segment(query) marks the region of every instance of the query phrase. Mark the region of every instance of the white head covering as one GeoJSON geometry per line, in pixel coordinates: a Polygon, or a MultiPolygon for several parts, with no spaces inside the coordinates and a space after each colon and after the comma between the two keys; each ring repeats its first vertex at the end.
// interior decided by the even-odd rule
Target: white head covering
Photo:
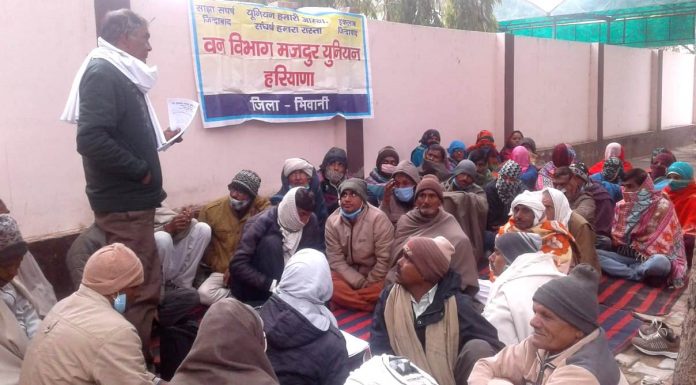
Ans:
{"type": "Polygon", "coordinates": [[[610,158],[611,157],[619,157],[622,149],[622,147],[619,143],[613,142],[607,145],[605,149],[605,160],[610,158]]]}
{"type": "Polygon", "coordinates": [[[326,256],[322,253],[313,249],[302,249],[290,258],[286,265],[276,290],[277,295],[300,313],[316,327],[320,330],[327,331],[330,325],[337,326],[337,322],[334,316],[324,304],[331,299],[333,292],[333,287],[330,270],[326,256]]]}
{"type": "Polygon", "coordinates": [[[284,259],[286,263],[295,252],[300,242],[302,235],[302,231],[305,224],[301,221],[295,201],[295,197],[298,190],[304,187],[294,187],[287,192],[281,201],[278,206],[278,222],[283,239],[283,247],[284,259]]]}
{"type": "Polygon", "coordinates": [[[528,208],[533,211],[534,215],[534,221],[533,226],[537,226],[545,214],[545,207],[541,200],[541,194],[538,192],[524,191],[513,199],[510,210],[509,215],[513,216],[514,208],[518,205],[522,205],[528,208]]]}
{"type": "Polygon", "coordinates": [[[548,187],[543,190],[543,192],[548,192],[550,195],[554,205],[554,219],[558,222],[567,227],[572,211],[569,204],[566,195],[557,189],[548,187]]]}
{"type": "Polygon", "coordinates": [[[285,160],[283,168],[283,176],[288,177],[292,172],[296,171],[301,170],[311,178],[314,170],[314,167],[307,161],[303,159],[299,158],[290,158],[285,160]]]}

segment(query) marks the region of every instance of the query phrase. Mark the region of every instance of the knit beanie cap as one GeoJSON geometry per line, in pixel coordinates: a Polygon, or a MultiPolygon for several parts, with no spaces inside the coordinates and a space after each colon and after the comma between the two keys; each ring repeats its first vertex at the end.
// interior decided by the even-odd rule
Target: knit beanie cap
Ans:
{"type": "Polygon", "coordinates": [[[495,240],[495,247],[504,257],[508,264],[511,264],[519,255],[538,252],[541,248],[542,240],[538,234],[525,232],[508,232],[497,236],[495,240]]]}
{"type": "Polygon", "coordinates": [[[239,190],[249,195],[253,198],[257,196],[259,187],[261,183],[261,179],[258,174],[253,171],[244,169],[238,172],[232,180],[230,184],[228,184],[228,189],[234,188],[239,190]]]}
{"type": "Polygon", "coordinates": [[[144,282],[144,274],[141,262],[133,251],[122,243],[114,243],[103,247],[92,254],[85,265],[81,283],[90,288],[103,295],[115,293],[127,288],[139,285],[144,282]]]}
{"type": "Polygon", "coordinates": [[[361,179],[357,178],[350,178],[341,183],[339,187],[339,198],[345,190],[349,190],[353,191],[360,196],[363,202],[368,202],[367,185],[365,181],[361,179]]]}
{"type": "Polygon", "coordinates": [[[439,236],[434,238],[420,237],[411,237],[403,247],[403,252],[407,255],[409,259],[416,267],[426,281],[433,283],[439,282],[449,269],[451,258],[454,253],[454,247],[445,237],[439,236]]]}
{"type": "Polygon", "coordinates": [[[556,278],[539,287],[533,297],[533,301],[542,305],[562,319],[587,335],[599,327],[598,320],[598,300],[597,296],[599,279],[599,274],[594,268],[586,264],[579,264],[572,270],[568,276],[556,278]]]}
{"type": "Polygon", "coordinates": [[[472,178],[476,178],[477,174],[477,171],[475,163],[468,159],[464,159],[458,163],[456,167],[452,170],[452,175],[456,177],[458,175],[463,173],[468,175],[472,177],[472,178]]]}
{"type": "Polygon", "coordinates": [[[432,175],[425,175],[417,186],[415,194],[416,198],[423,190],[430,190],[436,193],[440,200],[443,201],[443,189],[436,176],[432,175]]]}
{"type": "Polygon", "coordinates": [[[7,262],[13,262],[16,258],[24,255],[27,250],[26,244],[22,236],[17,223],[15,219],[8,214],[0,214],[0,263],[7,262]],[[11,249],[13,251],[5,253],[4,251],[8,251],[11,249]]]}

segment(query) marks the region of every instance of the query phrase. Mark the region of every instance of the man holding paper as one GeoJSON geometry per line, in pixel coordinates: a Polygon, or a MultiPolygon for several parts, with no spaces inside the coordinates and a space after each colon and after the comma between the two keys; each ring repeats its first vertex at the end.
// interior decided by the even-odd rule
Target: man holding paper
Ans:
{"type": "Polygon", "coordinates": [[[82,157],[86,183],[86,193],[95,217],[95,223],[106,235],[107,244],[121,242],[133,250],[143,264],[144,280],[133,303],[129,303],[125,316],[135,326],[142,341],[145,357],[150,358],[149,348],[152,323],[159,300],[161,272],[153,231],[155,210],[166,196],[162,188],[162,175],[157,151],[177,132],[162,131],[147,93],[155,85],[158,70],[145,64],[150,49],[148,23],[144,18],[126,8],[105,14],[97,47],[88,56],[77,73],[61,120],[77,124],[77,150],[82,157]]]}

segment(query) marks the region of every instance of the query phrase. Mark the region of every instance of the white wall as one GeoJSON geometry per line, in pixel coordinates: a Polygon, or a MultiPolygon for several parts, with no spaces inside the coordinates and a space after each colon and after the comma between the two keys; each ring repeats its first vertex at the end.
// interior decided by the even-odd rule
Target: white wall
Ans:
{"type": "Polygon", "coordinates": [[[694,94],[694,55],[665,51],[663,59],[662,107],[662,126],[664,130],[672,126],[688,124],[693,123],[693,112],[694,104],[692,99],[694,94]]]}

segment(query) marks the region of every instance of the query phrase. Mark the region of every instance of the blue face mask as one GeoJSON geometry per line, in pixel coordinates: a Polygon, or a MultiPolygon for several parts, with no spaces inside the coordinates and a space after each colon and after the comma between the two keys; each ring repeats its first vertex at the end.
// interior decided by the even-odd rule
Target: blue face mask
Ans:
{"type": "Polygon", "coordinates": [[[122,315],[125,312],[126,308],[126,294],[124,293],[119,293],[113,302],[113,308],[122,315]]]}
{"type": "Polygon", "coordinates": [[[410,202],[413,198],[414,194],[414,190],[413,187],[404,187],[402,188],[398,188],[394,189],[394,194],[397,199],[402,202],[407,203],[405,202],[410,202]]]}
{"type": "Polygon", "coordinates": [[[340,214],[346,219],[350,221],[351,221],[358,217],[359,214],[363,211],[363,207],[360,207],[360,208],[352,213],[346,213],[341,207],[340,212],[340,214]]]}

